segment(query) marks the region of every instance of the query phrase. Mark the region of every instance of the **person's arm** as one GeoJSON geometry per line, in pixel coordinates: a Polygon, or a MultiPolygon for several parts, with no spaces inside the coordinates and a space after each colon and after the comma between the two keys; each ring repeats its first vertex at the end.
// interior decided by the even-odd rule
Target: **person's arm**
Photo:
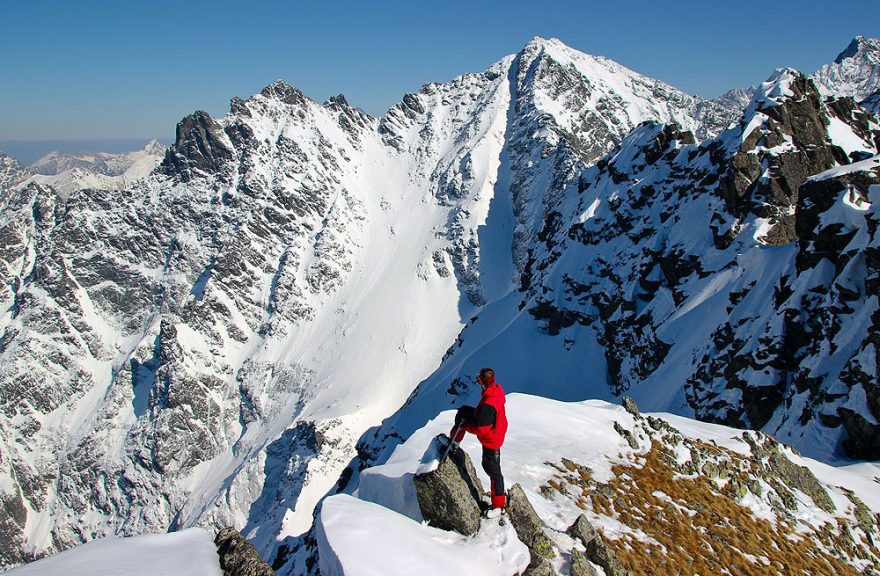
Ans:
{"type": "Polygon", "coordinates": [[[495,408],[488,404],[482,404],[477,407],[474,413],[473,419],[469,423],[474,429],[488,426],[490,427],[494,427],[496,423],[497,413],[495,408]]]}

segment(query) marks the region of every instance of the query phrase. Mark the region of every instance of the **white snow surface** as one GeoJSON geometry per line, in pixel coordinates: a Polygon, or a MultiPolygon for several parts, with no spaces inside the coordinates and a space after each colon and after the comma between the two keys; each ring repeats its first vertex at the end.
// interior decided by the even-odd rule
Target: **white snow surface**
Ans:
{"type": "Polygon", "coordinates": [[[841,97],[846,96],[851,97],[858,101],[863,100],[880,89],[880,39],[856,36],[847,49],[836,58],[834,62],[824,65],[811,76],[823,94],[841,97]]]}
{"type": "Polygon", "coordinates": [[[422,524],[381,506],[343,494],[328,498],[323,502],[319,520],[316,524],[316,536],[319,548],[320,572],[323,576],[382,576],[396,574],[417,574],[421,576],[444,576],[454,574],[477,574],[489,576],[506,576],[521,573],[529,563],[529,552],[525,545],[519,541],[511,523],[500,526],[497,520],[483,520],[480,532],[472,538],[422,524]]]}
{"type": "Polygon", "coordinates": [[[4,573],[10,576],[223,576],[217,550],[209,531],[199,528],[192,528],[179,532],[164,534],[150,534],[124,538],[112,537],[96,540],[4,573]]]}
{"type": "MultiPolygon", "coordinates": [[[[513,574],[517,571],[503,558],[510,558],[510,535],[485,520],[478,536],[470,540],[453,533],[438,531],[422,523],[412,479],[420,469],[429,469],[437,454],[431,440],[438,434],[450,431],[455,411],[443,411],[396,448],[385,464],[363,470],[354,496],[342,495],[326,498],[317,525],[322,574],[348,574],[402,574],[414,570],[425,575],[466,573],[513,574]],[[473,563],[474,568],[458,572],[460,558],[473,563]],[[479,559],[470,559],[478,551],[479,559]]],[[[634,418],[619,405],[597,400],[565,402],[517,393],[507,395],[507,411],[510,427],[502,451],[501,465],[507,487],[519,483],[538,514],[551,529],[565,530],[583,511],[567,498],[545,498],[539,490],[556,472],[546,462],[557,463],[565,457],[589,468],[597,483],[611,480],[613,464],[634,462],[634,454],[650,449],[650,439],[640,437],[637,451],[613,428],[615,424],[632,431],[634,418]]],[[[832,466],[785,451],[786,456],[796,464],[808,467],[831,494],[840,511],[850,506],[838,486],[853,491],[874,512],[880,511],[880,491],[875,490],[880,464],[832,466]]],[[[746,455],[751,453],[741,430],[665,413],[642,414],[663,419],[688,438],[697,439],[746,455]]],[[[589,513],[589,518],[609,539],[631,531],[613,518],[589,513]]],[[[467,435],[461,445],[473,460],[484,488],[490,483],[479,465],[480,445],[472,435],[467,435]]],[[[772,517],[772,510],[763,502],[747,498],[740,502],[759,516],[772,517]]],[[[800,521],[817,525],[828,519],[822,513],[811,518],[806,509],[799,512],[800,521]]],[[[685,449],[683,460],[691,458],[685,449]]]]}

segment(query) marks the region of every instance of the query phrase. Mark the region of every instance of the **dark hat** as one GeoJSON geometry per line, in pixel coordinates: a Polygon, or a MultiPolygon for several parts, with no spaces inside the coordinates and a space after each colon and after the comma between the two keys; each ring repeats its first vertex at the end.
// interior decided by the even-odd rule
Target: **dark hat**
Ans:
{"type": "Polygon", "coordinates": [[[495,371],[490,368],[486,367],[481,369],[477,378],[477,379],[482,385],[489,386],[493,385],[495,382],[495,371]]]}

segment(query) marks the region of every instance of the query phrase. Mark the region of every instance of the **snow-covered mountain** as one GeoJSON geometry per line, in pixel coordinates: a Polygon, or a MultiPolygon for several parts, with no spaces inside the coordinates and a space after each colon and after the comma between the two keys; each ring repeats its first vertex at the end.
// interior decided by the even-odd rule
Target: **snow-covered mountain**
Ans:
{"type": "Polygon", "coordinates": [[[30,172],[16,159],[0,152],[0,190],[6,190],[18,184],[30,176],[30,172]]]}
{"type": "Polygon", "coordinates": [[[369,117],[338,96],[320,105],[279,80],[247,100],[235,99],[222,120],[199,111],[179,123],[176,141],[155,173],[123,189],[63,192],[37,183],[0,189],[0,498],[9,515],[0,519],[0,565],[9,565],[107,534],[131,534],[189,527],[236,525],[283,571],[299,570],[314,505],[335,486],[354,489],[362,466],[385,462],[396,446],[443,409],[466,401],[468,376],[492,363],[509,389],[567,400],[634,394],[646,409],[673,411],[773,431],[816,457],[840,456],[839,441],[868,458],[876,428],[876,365],[871,365],[876,329],[875,123],[849,100],[822,101],[812,84],[794,71],[783,71],[762,87],[737,125],[740,110],[687,95],[605,59],[579,53],[555,40],[538,39],[486,70],[408,94],[381,119],[369,117]],[[825,257],[833,248],[841,269],[825,257]]]}
{"type": "Polygon", "coordinates": [[[812,78],[822,93],[839,97],[848,96],[860,102],[867,99],[873,94],[880,90],[880,39],[872,39],[857,35],[846,49],[838,55],[832,63],[823,66],[813,74],[812,78]]]}
{"type": "Polygon", "coordinates": [[[74,191],[87,188],[106,189],[123,189],[152,172],[164,158],[166,147],[154,140],[147,143],[143,149],[129,152],[117,153],[98,152],[94,153],[73,153],[51,152],[27,167],[33,174],[24,182],[35,182],[41,185],[49,185],[62,194],[68,194],[74,191]]]}

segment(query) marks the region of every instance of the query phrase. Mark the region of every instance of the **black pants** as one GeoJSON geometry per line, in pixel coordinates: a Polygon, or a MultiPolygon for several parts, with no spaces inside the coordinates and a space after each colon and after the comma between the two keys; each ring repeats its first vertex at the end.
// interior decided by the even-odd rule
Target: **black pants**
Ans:
{"type": "Polygon", "coordinates": [[[482,467],[489,477],[491,482],[491,496],[499,496],[505,494],[504,481],[501,470],[500,461],[500,450],[494,450],[483,447],[482,456],[482,467]]]}

